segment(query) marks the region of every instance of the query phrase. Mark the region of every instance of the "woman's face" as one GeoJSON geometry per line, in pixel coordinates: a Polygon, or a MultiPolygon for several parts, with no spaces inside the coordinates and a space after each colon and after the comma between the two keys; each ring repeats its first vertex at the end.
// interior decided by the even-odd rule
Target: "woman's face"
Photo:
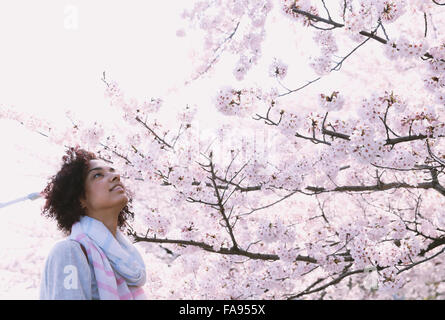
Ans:
{"type": "Polygon", "coordinates": [[[109,166],[102,160],[90,160],[84,184],[85,190],[85,199],[80,200],[82,205],[87,208],[87,213],[90,214],[103,211],[111,211],[119,213],[125,206],[128,202],[128,197],[124,186],[120,180],[120,174],[113,168],[109,166]]]}

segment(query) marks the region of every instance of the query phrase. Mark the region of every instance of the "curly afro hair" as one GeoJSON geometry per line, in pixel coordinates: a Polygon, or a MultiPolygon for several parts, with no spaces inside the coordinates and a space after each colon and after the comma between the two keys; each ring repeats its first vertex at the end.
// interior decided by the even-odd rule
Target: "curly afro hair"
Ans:
{"type": "MultiPolygon", "coordinates": [[[[84,185],[90,160],[95,160],[99,158],[93,153],[76,146],[68,149],[62,158],[63,162],[61,169],[55,175],[50,178],[50,181],[41,193],[46,200],[42,210],[42,215],[57,220],[58,228],[66,235],[71,234],[71,228],[74,223],[80,220],[80,217],[86,215],[85,209],[81,206],[79,198],[86,195],[84,185]]],[[[124,229],[127,219],[134,219],[134,214],[130,210],[132,199],[129,195],[127,204],[120,212],[118,218],[118,227],[122,230],[124,229]]]]}

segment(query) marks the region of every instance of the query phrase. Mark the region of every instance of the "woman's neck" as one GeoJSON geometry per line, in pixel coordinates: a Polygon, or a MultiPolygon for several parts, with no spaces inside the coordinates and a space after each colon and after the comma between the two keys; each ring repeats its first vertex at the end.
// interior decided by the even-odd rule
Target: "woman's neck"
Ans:
{"type": "Polygon", "coordinates": [[[113,237],[116,237],[116,235],[118,219],[112,215],[98,215],[100,214],[91,215],[89,214],[90,217],[102,222],[108,230],[112,233],[113,237]]]}

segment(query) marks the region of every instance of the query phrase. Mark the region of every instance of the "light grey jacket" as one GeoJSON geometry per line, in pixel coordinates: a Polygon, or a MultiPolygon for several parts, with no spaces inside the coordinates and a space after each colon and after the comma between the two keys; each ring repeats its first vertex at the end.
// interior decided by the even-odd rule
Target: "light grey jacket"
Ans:
{"type": "Polygon", "coordinates": [[[66,238],[55,244],[47,257],[42,275],[40,287],[39,299],[44,300],[100,300],[97,285],[94,273],[93,265],[89,263],[79,243],[71,239],[66,238]]]}

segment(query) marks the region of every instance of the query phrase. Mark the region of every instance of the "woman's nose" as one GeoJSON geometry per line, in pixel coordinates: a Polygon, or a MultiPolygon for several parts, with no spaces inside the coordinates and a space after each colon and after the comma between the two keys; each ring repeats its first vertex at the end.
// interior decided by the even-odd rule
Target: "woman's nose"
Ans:
{"type": "Polygon", "coordinates": [[[110,177],[111,181],[117,180],[116,179],[120,181],[120,174],[116,172],[114,173],[112,172],[110,177]]]}

